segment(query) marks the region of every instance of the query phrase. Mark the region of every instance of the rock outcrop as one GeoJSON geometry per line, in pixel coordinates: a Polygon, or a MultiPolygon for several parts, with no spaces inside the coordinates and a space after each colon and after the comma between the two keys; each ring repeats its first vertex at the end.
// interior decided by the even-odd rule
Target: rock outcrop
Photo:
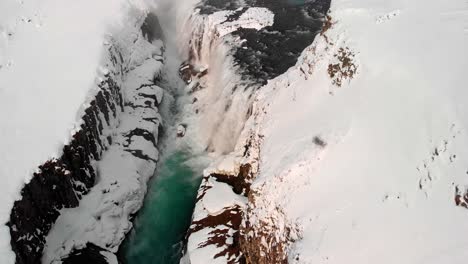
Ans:
{"type": "Polygon", "coordinates": [[[247,78],[260,85],[264,85],[267,81],[280,75],[296,64],[298,58],[304,49],[311,44],[322,26],[322,21],[330,6],[330,0],[304,1],[304,4],[293,4],[294,1],[285,0],[281,1],[265,0],[229,1],[207,0],[203,0],[198,6],[201,15],[210,15],[216,12],[226,12],[226,10],[233,12],[228,19],[234,21],[241,19],[248,11],[250,7],[263,8],[271,11],[274,15],[274,23],[261,28],[241,27],[236,28],[232,33],[234,37],[242,39],[241,45],[234,47],[233,56],[237,65],[239,66],[243,78],[247,78]]]}
{"type": "Polygon", "coordinates": [[[75,132],[71,141],[63,147],[63,153],[58,157],[45,162],[34,174],[30,182],[23,186],[21,199],[15,202],[8,225],[11,233],[11,245],[16,255],[16,264],[29,264],[46,263],[63,258],[64,263],[112,263],[103,260],[110,259],[126,233],[131,227],[130,218],[141,205],[146,187],[146,182],[153,173],[158,154],[156,147],[161,124],[161,120],[157,108],[162,99],[163,90],[155,85],[155,81],[162,68],[164,46],[161,41],[156,40],[161,38],[159,24],[155,22],[155,16],[151,15],[146,18],[133,18],[134,24],[128,25],[109,39],[106,45],[105,57],[97,86],[97,93],[84,111],[79,128],[75,132]],[[99,228],[99,223],[107,222],[109,218],[122,220],[103,227],[99,232],[108,233],[103,239],[96,241],[84,231],[95,232],[88,224],[99,228]],[[63,209],[77,208],[66,212],[72,214],[76,209],[76,215],[88,215],[96,221],[77,222],[65,215],[63,209]],[[59,237],[66,229],[54,235],[52,231],[56,225],[67,225],[70,230],[67,237],[59,237]],[[112,171],[113,163],[122,164],[128,168],[119,174],[112,171]],[[126,186],[130,180],[142,182],[137,186],[126,186]],[[97,211],[87,212],[94,206],[97,211]]]}
{"type": "MultiPolygon", "coordinates": [[[[213,71],[223,76],[228,74],[213,68],[209,64],[217,61],[212,58],[218,56],[220,42],[230,51],[224,51],[225,56],[232,58],[231,71],[240,78],[232,89],[229,101],[225,107],[227,114],[237,98],[249,98],[237,110],[245,115],[245,119],[236,119],[242,123],[242,128],[235,140],[235,146],[204,172],[204,178],[200,188],[191,227],[188,232],[186,254],[181,263],[189,259],[191,263],[206,263],[215,259],[217,263],[287,263],[289,245],[296,237],[294,225],[272,221],[261,225],[251,219],[255,217],[251,212],[255,205],[256,194],[251,185],[257,175],[258,161],[262,138],[256,127],[257,115],[263,111],[255,108],[255,94],[267,81],[279,76],[295,65],[303,50],[311,44],[321,28],[330,4],[327,0],[310,2],[294,5],[286,1],[252,0],[243,2],[231,1],[203,0],[198,6],[198,10],[193,21],[204,21],[203,27],[196,27],[192,36],[188,61],[181,68],[181,76],[190,83],[195,83],[207,89],[229,89],[229,82],[226,86],[210,88],[213,71]],[[196,69],[200,68],[200,64],[210,70],[205,76],[200,78],[196,69]],[[283,236],[279,236],[275,229],[282,229],[283,236]],[[266,23],[268,17],[274,18],[271,23],[266,23]],[[262,15],[252,16],[253,12],[262,15]]],[[[205,93],[195,94],[198,102],[203,102],[205,93]]],[[[227,133],[218,132],[214,137],[222,136],[226,137],[227,133]]],[[[229,122],[234,120],[225,118],[222,122],[229,122]]],[[[226,124],[221,123],[220,128],[226,124]]]]}
{"type": "Polygon", "coordinates": [[[79,131],[75,133],[71,142],[63,148],[63,153],[60,158],[48,161],[40,167],[38,172],[34,173],[32,180],[23,187],[21,200],[15,202],[10,218],[9,226],[12,239],[11,244],[16,256],[16,263],[20,264],[27,263],[40,263],[46,237],[52,226],[60,214],[60,209],[77,207],[82,196],[87,194],[96,181],[97,173],[91,162],[101,159],[102,154],[111,144],[112,138],[103,130],[113,126],[111,119],[115,120],[121,113],[123,108],[123,102],[119,87],[109,75],[106,81],[100,84],[100,90],[83,117],[83,122],[79,131]]]}
{"type": "Polygon", "coordinates": [[[63,260],[62,264],[80,264],[84,263],[101,264],[119,264],[117,258],[110,252],[102,248],[91,243],[88,243],[84,248],[78,249],[72,252],[67,258],[63,260]]]}
{"type": "Polygon", "coordinates": [[[248,138],[242,137],[245,144],[238,147],[234,152],[229,155],[222,157],[209,168],[205,170],[203,180],[198,193],[197,202],[193,216],[192,223],[187,234],[187,245],[185,253],[192,263],[204,263],[212,259],[222,263],[252,263],[249,258],[249,252],[244,251],[247,249],[243,224],[250,196],[250,186],[257,172],[258,166],[259,148],[261,139],[252,133],[248,138]]]}

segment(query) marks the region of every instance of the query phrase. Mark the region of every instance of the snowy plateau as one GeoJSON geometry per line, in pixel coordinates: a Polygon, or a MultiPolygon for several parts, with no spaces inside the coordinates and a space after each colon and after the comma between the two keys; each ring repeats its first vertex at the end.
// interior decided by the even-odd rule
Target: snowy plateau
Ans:
{"type": "MultiPolygon", "coordinates": [[[[468,2],[464,0],[383,0],[80,0],[0,0],[0,264],[76,264],[80,263],[113,264],[153,263],[208,264],[310,264],[315,263],[450,264],[466,263],[468,259],[468,89],[465,79],[468,67],[468,2]],[[177,242],[169,246],[171,258],[156,258],[134,243],[135,236],[143,240],[151,234],[138,232],[146,209],[164,204],[162,196],[150,196],[158,181],[168,165],[186,182],[196,182],[195,193],[172,192],[166,209],[154,208],[168,224],[182,223],[183,233],[173,234],[177,242]],[[170,200],[183,198],[190,220],[171,216],[170,200]],[[139,253],[144,261],[131,262],[127,251],[139,253]],[[184,161],[167,159],[176,153],[183,153],[184,161]]],[[[155,246],[170,237],[160,237],[145,243],[155,246]]]]}

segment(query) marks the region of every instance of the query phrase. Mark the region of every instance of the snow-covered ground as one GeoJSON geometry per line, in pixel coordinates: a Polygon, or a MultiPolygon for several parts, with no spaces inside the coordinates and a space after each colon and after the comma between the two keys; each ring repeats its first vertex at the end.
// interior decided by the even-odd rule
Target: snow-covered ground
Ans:
{"type": "Polygon", "coordinates": [[[468,62],[468,4],[464,0],[446,1],[365,1],[333,0],[330,15],[334,24],[305,51],[296,66],[264,87],[258,95],[259,109],[263,116],[260,132],[264,136],[261,150],[260,171],[252,187],[255,197],[248,218],[257,231],[263,231],[266,222],[276,227],[276,237],[285,235],[282,222],[298,230],[298,238],[292,238],[288,253],[290,263],[465,263],[468,256],[468,210],[455,204],[456,187],[462,195],[468,184],[468,93],[465,79],[468,62]],[[343,78],[339,88],[336,74],[330,78],[336,63],[343,69],[357,69],[352,79],[343,78]],[[350,59],[341,64],[339,57],[350,59]]]}
{"type": "MultiPolygon", "coordinates": [[[[21,188],[30,178],[39,165],[52,158],[60,156],[62,147],[70,141],[70,137],[79,126],[79,122],[84,110],[97,92],[97,85],[107,70],[99,66],[104,63],[107,41],[111,34],[126,25],[126,19],[132,10],[145,10],[149,6],[143,1],[109,1],[56,1],[52,0],[24,1],[5,0],[0,2],[0,119],[3,123],[0,127],[0,172],[3,182],[0,193],[0,222],[7,223],[14,200],[19,198],[21,188]]],[[[0,263],[14,263],[14,258],[10,248],[10,235],[7,227],[3,224],[0,227],[0,263]]]]}
{"type": "Polygon", "coordinates": [[[162,121],[157,107],[161,102],[164,91],[153,83],[154,76],[160,73],[163,66],[162,42],[156,41],[153,46],[140,35],[136,43],[141,42],[134,51],[134,57],[143,56],[143,61],[136,60],[134,69],[128,73],[122,85],[122,89],[125,96],[124,112],[120,118],[119,125],[113,132],[113,143],[97,163],[99,179],[89,194],[85,195],[78,208],[63,209],[48,236],[43,258],[43,263],[55,263],[75,249],[84,247],[89,242],[115,253],[123,240],[132,227],[131,218],[142,206],[148,180],[153,175],[159,155],[156,145],[158,141],[159,131],[162,121]]]}
{"type": "MultiPolygon", "coordinates": [[[[243,225],[247,240],[259,241],[256,246],[263,264],[271,256],[278,254],[278,244],[282,244],[290,263],[465,263],[467,257],[468,233],[468,149],[468,109],[465,77],[468,64],[468,5],[466,1],[364,1],[334,0],[332,4],[329,23],[325,23],[325,29],[303,53],[297,64],[286,73],[272,80],[257,93],[254,113],[245,128],[261,137],[259,171],[252,185],[243,225]]],[[[225,212],[237,205],[244,206],[228,187],[210,177],[202,183],[199,201],[195,210],[192,229],[198,230],[199,220],[225,212]]],[[[226,263],[230,259],[215,255],[224,249],[209,243],[218,231],[208,224],[206,228],[190,235],[187,258],[194,263],[226,263]]],[[[215,163],[213,169],[205,171],[205,176],[214,172],[235,175],[236,168],[218,169],[215,163]]],[[[236,145],[241,146],[247,138],[241,137],[236,145]]],[[[221,224],[217,230],[229,228],[221,224]]],[[[230,163],[231,156],[224,162],[230,163]]]]}

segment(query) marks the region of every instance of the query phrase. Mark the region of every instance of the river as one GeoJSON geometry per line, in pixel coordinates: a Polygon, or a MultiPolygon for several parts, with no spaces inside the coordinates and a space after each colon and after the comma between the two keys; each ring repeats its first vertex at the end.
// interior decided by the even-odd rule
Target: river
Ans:
{"type": "Polygon", "coordinates": [[[182,244],[187,228],[189,227],[197,193],[201,178],[191,167],[185,164],[191,154],[182,151],[178,151],[162,159],[159,168],[155,173],[155,177],[150,181],[147,195],[143,206],[134,221],[134,228],[129,236],[124,243],[123,248],[124,259],[126,264],[171,264],[179,263],[181,256],[182,244]]]}

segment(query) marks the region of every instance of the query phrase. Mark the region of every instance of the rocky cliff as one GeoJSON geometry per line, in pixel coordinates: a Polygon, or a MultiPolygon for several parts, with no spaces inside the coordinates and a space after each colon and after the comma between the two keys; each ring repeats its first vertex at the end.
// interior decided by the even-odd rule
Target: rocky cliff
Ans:
{"type": "Polygon", "coordinates": [[[11,244],[16,256],[16,264],[35,264],[65,258],[64,263],[81,263],[78,256],[86,255],[85,259],[98,263],[101,255],[96,252],[114,252],[129,229],[129,219],[138,209],[145,191],[144,185],[152,174],[158,155],[156,147],[161,121],[157,108],[162,99],[163,90],[154,84],[162,68],[164,46],[159,39],[163,36],[154,15],[150,15],[145,19],[141,15],[132,19],[134,23],[114,33],[105,45],[105,53],[95,95],[84,112],[79,127],[74,133],[72,141],[63,147],[63,154],[42,164],[21,191],[22,198],[15,202],[8,225],[11,233],[11,244]],[[122,219],[117,225],[107,228],[113,237],[104,242],[88,237],[79,237],[79,230],[72,230],[75,237],[59,238],[66,232],[62,229],[54,236],[52,230],[65,225],[82,225],[81,228],[91,230],[91,226],[108,221],[109,217],[122,219]],[[80,207],[94,205],[97,211],[85,212],[94,219],[94,223],[87,221],[80,222],[75,218],[67,219],[65,212],[77,212],[82,215],[80,207]],[[143,183],[123,190],[117,186],[127,183],[129,178],[143,183]],[[130,165],[118,175],[112,169],[113,163],[130,165]],[[122,208],[122,212],[116,214],[117,208],[122,208]],[[99,199],[94,193],[101,193],[99,199]]]}
{"type": "MultiPolygon", "coordinates": [[[[257,174],[262,137],[257,127],[258,117],[263,111],[256,103],[256,91],[272,79],[281,75],[294,65],[305,48],[311,45],[316,35],[321,31],[325,16],[330,6],[330,1],[318,1],[293,4],[289,1],[247,1],[241,5],[238,1],[217,1],[205,0],[200,3],[191,23],[199,25],[193,32],[187,66],[182,67],[182,76],[191,83],[196,82],[198,89],[210,89],[210,85],[215,84],[215,89],[229,89],[229,99],[225,106],[225,115],[220,123],[216,124],[218,129],[215,137],[231,135],[219,131],[224,126],[229,127],[226,123],[235,121],[242,124],[237,134],[229,137],[232,142],[230,150],[224,149],[223,155],[206,170],[199,192],[191,226],[188,232],[186,254],[181,263],[208,263],[214,259],[218,263],[287,263],[287,247],[297,238],[295,226],[277,219],[272,219],[273,224],[251,225],[254,215],[249,213],[255,206],[255,191],[250,187],[257,174]],[[213,81],[213,74],[241,76],[233,87],[220,82],[213,81]],[[220,46],[224,49],[225,63],[231,65],[220,70],[211,68],[220,64],[212,57],[219,57],[220,46]],[[244,118],[234,119],[226,119],[231,108],[241,112],[244,118]],[[248,98],[235,108],[236,98],[248,98]],[[208,71],[201,76],[199,71],[190,69],[201,69],[208,71]]],[[[194,92],[198,102],[204,102],[203,92],[194,92]]]]}
{"type": "Polygon", "coordinates": [[[74,134],[72,142],[63,148],[63,155],[58,159],[51,160],[39,167],[39,171],[34,174],[32,180],[22,189],[22,199],[16,202],[12,211],[9,224],[12,240],[12,247],[16,254],[18,263],[39,263],[41,258],[46,236],[59,215],[62,208],[70,208],[77,207],[82,196],[87,194],[89,190],[95,183],[97,175],[92,162],[100,159],[102,154],[111,143],[112,137],[103,134],[104,126],[109,127],[111,119],[117,118],[123,108],[123,102],[119,86],[109,77],[101,86],[95,100],[91,101],[91,106],[87,109],[80,130],[74,134]]]}
{"type": "MultiPolygon", "coordinates": [[[[17,263],[23,264],[60,261],[75,263],[82,261],[109,263],[118,262],[114,254],[132,226],[130,219],[141,206],[146,188],[146,183],[153,173],[158,157],[157,144],[161,126],[161,118],[158,111],[164,92],[157,84],[164,62],[164,47],[160,28],[156,16],[150,15],[146,19],[135,18],[135,23],[112,35],[106,45],[106,52],[94,97],[84,111],[81,125],[75,132],[72,141],[64,147],[62,155],[41,165],[28,184],[23,187],[21,200],[17,201],[11,213],[9,225],[17,263]]],[[[181,76],[187,83],[187,91],[193,98],[193,104],[183,111],[193,112],[196,117],[187,132],[201,135],[200,144],[220,158],[205,172],[191,226],[187,236],[187,257],[194,263],[221,258],[230,263],[279,263],[285,259],[284,250],[280,245],[268,259],[255,250],[257,242],[246,235],[250,230],[247,209],[253,202],[250,185],[257,172],[261,137],[255,130],[255,96],[256,90],[294,65],[303,49],[309,45],[320,29],[330,2],[324,0],[294,6],[287,1],[249,1],[240,7],[234,0],[222,4],[217,1],[206,0],[201,2],[188,20],[188,49],[186,61],[181,68],[181,76]],[[218,196],[226,198],[217,201],[218,196]]]]}

